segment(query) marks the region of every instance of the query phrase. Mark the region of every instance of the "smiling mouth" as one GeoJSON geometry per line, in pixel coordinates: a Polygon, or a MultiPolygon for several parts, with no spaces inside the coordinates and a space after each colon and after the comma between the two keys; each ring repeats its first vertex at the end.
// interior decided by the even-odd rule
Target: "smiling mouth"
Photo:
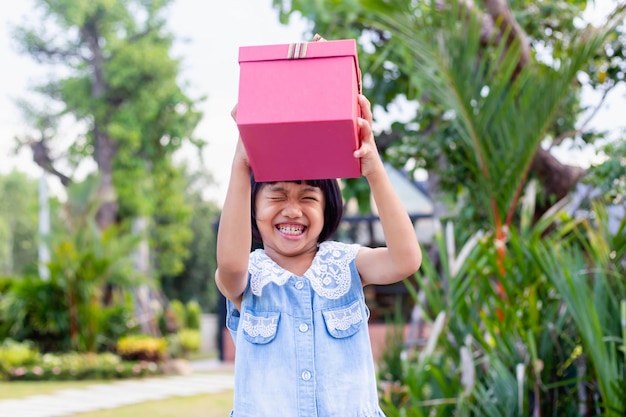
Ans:
{"type": "Polygon", "coordinates": [[[306,229],[307,228],[303,225],[285,224],[280,224],[276,226],[277,230],[283,234],[291,236],[298,236],[302,234],[303,234],[306,229]]]}

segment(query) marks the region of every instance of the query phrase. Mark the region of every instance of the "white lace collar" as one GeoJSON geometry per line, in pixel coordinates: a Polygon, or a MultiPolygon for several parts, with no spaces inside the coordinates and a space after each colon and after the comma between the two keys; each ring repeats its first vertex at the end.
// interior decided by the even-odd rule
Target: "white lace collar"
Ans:
{"type": "MultiPolygon", "coordinates": [[[[359,244],[348,244],[332,241],[321,242],[310,268],[304,273],[303,277],[309,280],[314,291],[320,296],[331,299],[335,299],[344,295],[349,291],[351,282],[350,264],[355,258],[359,248],[359,244]]],[[[276,264],[262,249],[258,249],[250,254],[249,262],[250,284],[253,294],[257,296],[261,295],[263,287],[271,282],[282,287],[293,274],[276,264]]]]}

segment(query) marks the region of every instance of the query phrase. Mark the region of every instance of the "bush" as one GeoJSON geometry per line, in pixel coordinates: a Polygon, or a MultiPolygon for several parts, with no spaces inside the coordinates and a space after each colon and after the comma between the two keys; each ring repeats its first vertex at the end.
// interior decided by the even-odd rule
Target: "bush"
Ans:
{"type": "Polygon", "coordinates": [[[175,318],[176,324],[176,330],[179,330],[185,328],[187,320],[187,317],[185,305],[179,300],[172,300],[169,305],[169,309],[173,314],[175,318]]]}
{"type": "Polygon", "coordinates": [[[39,351],[29,342],[24,342],[20,343],[7,338],[0,346],[0,374],[5,374],[9,372],[9,370],[15,367],[33,365],[37,363],[40,357],[39,351]]]}
{"type": "Polygon", "coordinates": [[[163,311],[159,318],[159,328],[163,334],[174,334],[183,329],[192,329],[199,330],[201,325],[202,311],[201,305],[193,299],[185,304],[179,300],[175,299],[170,301],[168,306],[163,311]]]}
{"type": "Polygon", "coordinates": [[[186,305],[186,328],[196,330],[200,330],[202,313],[202,309],[200,305],[197,301],[191,300],[186,305]]]}
{"type": "Polygon", "coordinates": [[[10,277],[6,276],[0,276],[0,295],[1,295],[8,292],[15,278],[10,277]]]}
{"type": "Polygon", "coordinates": [[[184,329],[176,333],[168,335],[167,340],[168,351],[171,358],[185,358],[191,353],[199,351],[201,346],[201,335],[200,331],[191,329],[184,329]]]}
{"type": "Polygon", "coordinates": [[[192,329],[185,329],[178,332],[178,337],[182,348],[184,353],[186,354],[199,351],[201,346],[201,335],[200,331],[192,329]]]}
{"type": "Polygon", "coordinates": [[[182,346],[179,335],[178,333],[173,333],[166,336],[167,344],[167,350],[170,358],[174,359],[185,358],[185,353],[182,346]]]}
{"type": "Polygon", "coordinates": [[[165,338],[158,338],[145,335],[129,335],[118,340],[116,350],[121,357],[126,360],[142,360],[155,362],[163,360],[167,351],[167,342],[165,338]]]}
{"type": "MultiPolygon", "coordinates": [[[[40,351],[45,352],[64,351],[69,350],[71,346],[67,300],[65,291],[59,283],[51,281],[44,281],[37,277],[27,276],[12,283],[7,292],[3,294],[0,306],[0,314],[2,321],[11,326],[7,329],[8,336],[15,340],[21,341],[28,340],[36,344],[40,351]]],[[[5,327],[1,323],[0,327],[5,327]]]]}
{"type": "Polygon", "coordinates": [[[93,379],[108,379],[131,378],[160,374],[161,370],[155,362],[141,361],[134,362],[128,361],[123,361],[121,357],[112,353],[90,354],[69,353],[60,355],[50,354],[45,354],[35,363],[25,366],[12,367],[5,374],[5,379],[13,381],[80,380],[93,379]]]}
{"type": "Polygon", "coordinates": [[[165,335],[175,333],[178,329],[178,325],[177,320],[173,311],[171,308],[167,307],[158,315],[158,324],[160,332],[165,335]]]}
{"type": "Polygon", "coordinates": [[[126,301],[111,306],[102,308],[99,318],[100,324],[99,323],[100,332],[97,337],[98,351],[111,351],[115,350],[117,341],[123,337],[138,332],[138,325],[134,324],[134,310],[131,297],[127,297],[126,301]]]}

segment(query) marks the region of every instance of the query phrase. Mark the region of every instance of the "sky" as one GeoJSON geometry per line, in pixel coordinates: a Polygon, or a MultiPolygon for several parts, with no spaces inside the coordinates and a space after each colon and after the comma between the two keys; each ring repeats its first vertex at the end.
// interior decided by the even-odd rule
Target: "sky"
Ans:
{"type": "MultiPolygon", "coordinates": [[[[169,9],[168,24],[171,31],[180,41],[175,44],[173,54],[182,59],[181,79],[190,85],[185,91],[192,97],[206,95],[207,99],[200,109],[204,115],[194,135],[208,142],[203,154],[206,165],[215,178],[215,185],[205,190],[206,197],[222,204],[224,198],[237,137],[236,125],[229,115],[237,99],[239,68],[237,60],[239,46],[297,42],[302,40],[305,24],[302,20],[293,20],[289,26],[280,25],[271,0],[231,0],[227,2],[192,0],[175,0],[169,9]]],[[[41,177],[41,169],[34,164],[30,150],[25,149],[17,155],[13,154],[15,136],[27,132],[13,99],[26,97],[29,86],[46,79],[49,69],[32,61],[29,57],[18,54],[10,38],[9,26],[32,18],[33,0],[22,0],[18,2],[0,1],[0,61],[3,65],[0,80],[0,174],[16,169],[37,178],[41,177]]],[[[594,125],[609,129],[626,125],[624,117],[620,115],[626,105],[626,90],[623,86],[610,95],[611,99],[594,120],[594,125]]],[[[561,150],[557,155],[563,162],[584,165],[589,163],[588,151],[561,150]]],[[[178,160],[197,166],[197,156],[191,148],[186,148],[177,155],[178,160]]],[[[48,184],[53,192],[62,193],[62,185],[54,178],[48,178],[48,184]]],[[[608,9],[606,4],[612,0],[598,0],[600,17],[608,9]]],[[[60,134],[70,139],[73,133],[71,126],[64,126],[60,134]]],[[[598,97],[588,96],[589,103],[593,103],[598,97]]],[[[53,156],[64,149],[52,149],[53,156]]]]}

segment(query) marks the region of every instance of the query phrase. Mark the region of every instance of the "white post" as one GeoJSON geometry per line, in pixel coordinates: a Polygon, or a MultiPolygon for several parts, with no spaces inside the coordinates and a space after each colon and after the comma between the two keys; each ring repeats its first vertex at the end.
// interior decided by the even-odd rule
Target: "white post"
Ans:
{"type": "MultiPolygon", "coordinates": [[[[155,336],[159,336],[160,334],[158,326],[155,320],[155,311],[154,298],[149,286],[145,284],[142,284],[133,290],[136,310],[136,317],[141,327],[143,333],[149,334],[155,336]]],[[[148,230],[148,219],[145,217],[138,217],[132,221],[132,233],[141,235],[142,239],[138,246],[133,253],[134,265],[134,269],[147,279],[149,279],[150,269],[150,260],[149,245],[147,236],[148,230]]]]}
{"type": "Polygon", "coordinates": [[[39,219],[38,230],[39,234],[38,255],[38,268],[41,279],[45,280],[49,280],[49,270],[47,265],[50,260],[50,254],[49,249],[45,241],[50,231],[50,218],[46,172],[43,170],[39,184],[39,210],[38,215],[39,219]]]}

